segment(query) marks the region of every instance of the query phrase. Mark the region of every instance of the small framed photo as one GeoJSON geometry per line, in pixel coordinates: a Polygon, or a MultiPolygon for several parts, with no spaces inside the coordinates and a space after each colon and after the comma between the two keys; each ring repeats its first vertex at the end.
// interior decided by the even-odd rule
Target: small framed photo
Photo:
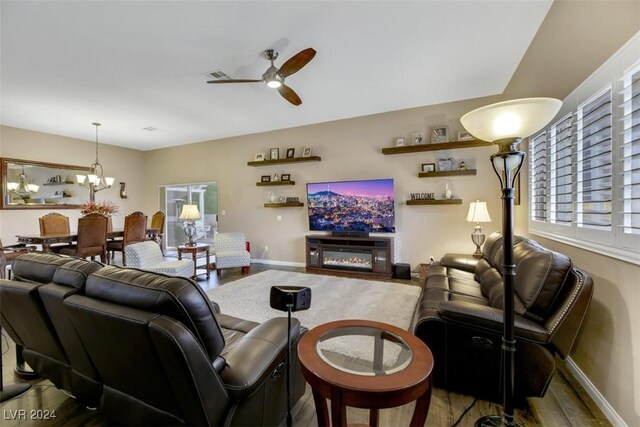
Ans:
{"type": "Polygon", "coordinates": [[[428,173],[431,172],[435,172],[436,169],[435,164],[436,163],[426,163],[421,165],[421,171],[424,172],[428,173]]]}
{"type": "Polygon", "coordinates": [[[286,152],[286,158],[294,158],[295,154],[295,148],[288,148],[286,152]]]}
{"type": "Polygon", "coordinates": [[[304,147],[302,157],[311,157],[312,153],[312,147],[304,147]]]}
{"type": "Polygon", "coordinates": [[[432,128],[431,137],[431,142],[433,143],[437,143],[448,142],[449,140],[449,131],[448,126],[436,126],[432,128]]]}
{"type": "Polygon", "coordinates": [[[439,169],[439,171],[451,171],[453,170],[453,166],[454,160],[453,158],[446,158],[448,159],[441,158],[438,163],[439,169]]]}
{"type": "Polygon", "coordinates": [[[281,177],[281,181],[290,181],[290,174],[282,174],[281,177]]]}
{"type": "Polygon", "coordinates": [[[269,175],[264,175],[262,176],[261,177],[261,182],[270,182],[271,180],[271,176],[269,175]]]}
{"type": "Polygon", "coordinates": [[[405,138],[401,137],[399,137],[394,139],[394,146],[397,147],[401,147],[405,146],[405,138]]]}
{"type": "Polygon", "coordinates": [[[412,141],[413,145],[420,145],[425,143],[424,136],[425,135],[421,132],[414,132],[412,135],[412,141]]]}
{"type": "Polygon", "coordinates": [[[263,152],[259,153],[256,153],[255,156],[255,161],[264,161],[265,159],[265,153],[263,152]]]}
{"type": "Polygon", "coordinates": [[[465,131],[459,131],[458,134],[458,141],[463,141],[474,140],[475,138],[469,132],[465,131]]]}
{"type": "Polygon", "coordinates": [[[271,148],[270,151],[270,160],[278,160],[279,158],[279,148],[271,148]]]}
{"type": "Polygon", "coordinates": [[[272,181],[279,181],[280,179],[280,175],[278,173],[274,173],[272,177],[272,181]]]}

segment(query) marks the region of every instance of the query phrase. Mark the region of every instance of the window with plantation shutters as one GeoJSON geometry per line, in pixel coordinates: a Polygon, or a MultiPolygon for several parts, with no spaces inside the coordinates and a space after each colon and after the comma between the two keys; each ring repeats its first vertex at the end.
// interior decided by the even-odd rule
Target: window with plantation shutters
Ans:
{"type": "Polygon", "coordinates": [[[538,221],[546,221],[547,217],[547,132],[542,133],[530,139],[530,209],[531,219],[538,221]]]}
{"type": "Polygon", "coordinates": [[[558,114],[545,128],[529,138],[529,233],[640,265],[640,32],[623,47],[566,97],[558,114]]]}
{"type": "Polygon", "coordinates": [[[622,227],[623,233],[640,235],[640,65],[625,75],[623,92],[624,96],[623,113],[623,143],[621,152],[622,174],[622,227]]]}
{"type": "Polygon", "coordinates": [[[572,121],[572,115],[569,114],[551,126],[549,147],[550,157],[549,165],[550,177],[550,222],[560,224],[571,225],[572,219],[572,121]]]}
{"type": "Polygon", "coordinates": [[[576,133],[576,221],[577,227],[587,227],[605,230],[611,230],[612,220],[612,123],[611,88],[607,88],[577,108],[576,133]]]}

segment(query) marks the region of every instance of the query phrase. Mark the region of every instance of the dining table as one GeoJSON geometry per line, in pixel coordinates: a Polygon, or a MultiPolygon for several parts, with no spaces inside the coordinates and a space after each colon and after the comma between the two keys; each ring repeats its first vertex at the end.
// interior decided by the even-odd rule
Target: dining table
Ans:
{"type": "MultiPolygon", "coordinates": [[[[18,242],[22,244],[41,245],[43,252],[51,252],[51,245],[59,243],[70,243],[77,241],[78,235],[77,233],[63,234],[55,234],[44,236],[37,234],[32,234],[16,235],[18,242]]],[[[113,229],[107,233],[107,239],[112,239],[124,236],[124,229],[113,229]]],[[[157,234],[158,234],[159,230],[154,228],[147,228],[147,234],[150,238],[154,239],[157,234]]]]}

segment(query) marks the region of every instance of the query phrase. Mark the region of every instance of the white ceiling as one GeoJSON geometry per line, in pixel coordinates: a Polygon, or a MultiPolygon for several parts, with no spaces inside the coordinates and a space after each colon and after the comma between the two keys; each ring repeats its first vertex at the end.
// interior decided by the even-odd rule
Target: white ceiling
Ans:
{"type": "Polygon", "coordinates": [[[100,121],[100,142],[145,150],[353,117],[496,94],[503,92],[553,1],[444,1],[401,2],[327,1],[233,1],[74,1],[1,1],[1,124],[92,141],[96,134],[91,122],[100,121]],[[221,69],[235,78],[259,78],[269,64],[261,55],[265,48],[276,48],[280,53],[276,66],[306,47],[313,47],[319,53],[306,67],[286,80],[304,101],[300,107],[294,107],[262,83],[207,86],[205,72],[221,69]]]}

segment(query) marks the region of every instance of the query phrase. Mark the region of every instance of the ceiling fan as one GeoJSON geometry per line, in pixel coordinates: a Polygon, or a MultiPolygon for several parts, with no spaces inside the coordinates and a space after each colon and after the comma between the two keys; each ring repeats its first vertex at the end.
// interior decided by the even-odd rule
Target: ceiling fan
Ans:
{"type": "Polygon", "coordinates": [[[207,83],[214,84],[237,83],[242,83],[265,82],[268,87],[277,89],[281,96],[294,105],[299,106],[302,102],[300,98],[293,89],[284,84],[285,78],[297,72],[314,58],[316,51],[312,48],[308,48],[299,52],[284,63],[279,69],[275,67],[273,62],[278,56],[278,51],[271,49],[264,50],[264,57],[271,62],[271,66],[264,72],[261,79],[241,79],[217,80],[207,81],[207,83]]]}

